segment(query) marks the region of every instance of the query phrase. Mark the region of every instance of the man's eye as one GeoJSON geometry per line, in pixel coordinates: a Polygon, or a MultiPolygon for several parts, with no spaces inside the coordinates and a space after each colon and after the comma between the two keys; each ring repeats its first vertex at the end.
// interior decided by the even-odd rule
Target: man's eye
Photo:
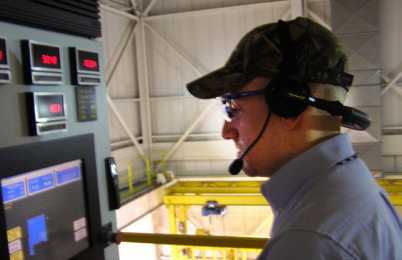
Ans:
{"type": "Polygon", "coordinates": [[[228,113],[228,117],[231,118],[236,117],[234,116],[238,113],[239,109],[234,107],[233,107],[229,109],[228,113]]]}

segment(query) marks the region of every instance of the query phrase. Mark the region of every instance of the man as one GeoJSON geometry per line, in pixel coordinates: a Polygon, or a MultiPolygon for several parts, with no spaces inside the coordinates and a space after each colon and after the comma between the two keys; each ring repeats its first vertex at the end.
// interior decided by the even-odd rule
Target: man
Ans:
{"type": "Polygon", "coordinates": [[[260,187],[275,215],[271,237],[258,259],[402,259],[402,226],[400,217],[390,203],[385,192],[377,184],[363,162],[353,150],[348,135],[340,133],[340,125],[360,130],[365,129],[371,121],[363,112],[342,106],[353,77],[345,72],[347,60],[340,43],[329,30],[306,18],[300,17],[291,21],[268,24],[255,28],[243,37],[232,54],[225,66],[186,85],[190,93],[199,98],[220,98],[227,116],[222,132],[223,139],[233,139],[238,149],[238,158],[228,170],[235,175],[242,169],[249,176],[265,176],[271,178],[260,187]]]}

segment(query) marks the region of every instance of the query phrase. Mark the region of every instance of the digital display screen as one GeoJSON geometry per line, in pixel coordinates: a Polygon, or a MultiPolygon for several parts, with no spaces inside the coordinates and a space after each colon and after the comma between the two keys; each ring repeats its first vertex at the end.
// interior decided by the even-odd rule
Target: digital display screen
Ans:
{"type": "Polygon", "coordinates": [[[47,231],[46,224],[46,216],[43,214],[41,214],[37,216],[32,218],[27,221],[28,230],[29,244],[29,254],[31,255],[35,255],[35,248],[38,244],[43,243],[48,241],[47,231]]]}
{"type": "Polygon", "coordinates": [[[24,173],[1,179],[1,188],[6,225],[9,254],[11,259],[69,259],[89,247],[88,230],[83,179],[82,174],[82,160],[72,161],[24,173]]]}
{"type": "Polygon", "coordinates": [[[32,194],[46,190],[51,188],[54,187],[54,179],[52,171],[51,173],[46,173],[40,176],[33,178],[28,179],[27,182],[28,190],[28,194],[32,194]]]}
{"type": "Polygon", "coordinates": [[[76,88],[77,103],[78,121],[80,122],[97,120],[96,94],[95,87],[89,86],[84,87],[80,86],[76,88]]]}
{"type": "Polygon", "coordinates": [[[25,183],[24,181],[19,181],[10,184],[6,186],[2,187],[2,191],[3,201],[4,203],[13,201],[14,200],[22,198],[26,196],[25,183]]]}
{"type": "Polygon", "coordinates": [[[0,38],[0,65],[8,65],[7,58],[7,57],[6,40],[2,38],[0,38]]]}
{"type": "Polygon", "coordinates": [[[77,50],[77,53],[78,71],[97,72],[99,72],[99,64],[98,53],[80,50],[77,50]]]}
{"type": "Polygon", "coordinates": [[[60,52],[60,48],[55,46],[46,45],[33,42],[30,42],[31,66],[34,69],[54,69],[59,70],[61,69],[60,52]]]}
{"type": "Polygon", "coordinates": [[[56,175],[57,185],[61,185],[66,184],[75,180],[80,179],[80,170],[78,166],[74,166],[76,167],[73,167],[65,169],[58,171],[56,171],[56,175]]]}
{"type": "Polygon", "coordinates": [[[36,115],[36,119],[39,120],[45,119],[50,120],[56,120],[60,119],[65,118],[66,114],[65,112],[64,97],[63,93],[34,93],[34,102],[36,115]]]}

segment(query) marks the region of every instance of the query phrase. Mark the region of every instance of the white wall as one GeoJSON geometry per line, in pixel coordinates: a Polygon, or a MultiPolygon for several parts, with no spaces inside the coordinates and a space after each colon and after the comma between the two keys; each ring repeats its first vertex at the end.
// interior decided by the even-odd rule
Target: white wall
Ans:
{"type": "MultiPolygon", "coordinates": [[[[144,19],[145,50],[138,48],[138,39],[130,41],[108,84],[108,92],[130,131],[139,141],[143,141],[142,148],[165,149],[167,155],[182,135],[212,101],[198,100],[190,96],[185,88],[185,84],[200,75],[222,66],[237,42],[245,32],[258,25],[282,19],[290,19],[291,1],[268,2],[264,1],[215,1],[205,0],[189,1],[163,0],[156,3],[144,19]],[[145,73],[146,82],[139,81],[140,73],[145,73]],[[145,58],[144,64],[139,57],[145,58]],[[146,140],[153,140],[150,145],[146,140]],[[144,128],[146,124],[150,129],[144,128]]],[[[372,170],[393,173],[400,171],[399,163],[401,151],[392,156],[385,154],[380,158],[385,144],[380,142],[382,138],[391,139],[387,144],[400,147],[400,139],[391,135],[381,136],[381,128],[393,126],[394,134],[401,134],[402,115],[400,86],[393,87],[381,96],[378,81],[382,74],[389,81],[401,71],[401,17],[401,0],[378,1],[366,0],[359,3],[372,11],[373,6],[379,6],[379,24],[375,30],[380,29],[379,40],[369,41],[353,52],[352,63],[365,66],[365,71],[355,70],[357,87],[352,89],[346,104],[358,107],[369,113],[373,120],[373,126],[365,133],[350,132],[350,135],[356,144],[356,148],[372,170]],[[374,61],[363,60],[364,52],[370,52],[370,47],[379,49],[379,57],[374,61]],[[379,64],[382,70],[376,68],[373,64],[379,64]]],[[[235,154],[234,146],[221,141],[220,134],[222,119],[218,112],[213,109],[196,124],[184,143],[169,156],[168,167],[178,175],[199,175],[226,174],[226,168],[235,154]]],[[[105,48],[105,61],[110,62],[106,68],[106,73],[111,72],[118,53],[133,28],[139,29],[139,22],[102,10],[103,41],[105,48]]],[[[346,25],[340,29],[341,38],[351,39],[350,31],[365,28],[372,22],[372,16],[366,15],[368,11],[361,8],[358,17],[348,9],[342,13],[346,25]]],[[[331,1],[307,1],[309,16],[323,21],[331,25],[331,1]]],[[[110,110],[110,137],[113,147],[122,147],[130,144],[129,138],[114,115],[110,110]]],[[[118,162],[141,155],[133,145],[131,149],[113,152],[118,162]]],[[[139,9],[146,9],[151,1],[139,1],[139,9]]],[[[338,7],[342,4],[357,4],[353,2],[333,1],[338,7]]],[[[137,30],[134,39],[139,35],[137,30]]]]}

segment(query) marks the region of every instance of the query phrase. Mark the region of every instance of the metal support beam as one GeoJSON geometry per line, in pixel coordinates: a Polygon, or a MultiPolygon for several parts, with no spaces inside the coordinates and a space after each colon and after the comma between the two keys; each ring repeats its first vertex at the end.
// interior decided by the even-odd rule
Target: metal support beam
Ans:
{"type": "Polygon", "coordinates": [[[239,206],[244,205],[263,206],[267,206],[268,204],[264,197],[261,195],[241,195],[243,196],[235,195],[164,195],[164,205],[172,205],[170,204],[178,205],[205,205],[207,201],[215,201],[221,205],[234,205],[239,206]]]}
{"type": "Polygon", "coordinates": [[[293,19],[300,16],[305,16],[306,11],[305,13],[304,6],[305,8],[304,1],[302,0],[290,0],[291,10],[291,19],[293,19]]]}
{"type": "Polygon", "coordinates": [[[206,71],[201,72],[197,67],[196,69],[195,65],[191,62],[190,62],[188,58],[183,55],[178,48],[177,48],[169,41],[165,38],[150,25],[146,23],[144,23],[145,27],[149,29],[152,32],[160,39],[163,41],[177,53],[190,67],[200,75],[206,74],[208,72],[206,71]]]}
{"type": "Polygon", "coordinates": [[[138,27],[135,39],[136,41],[136,52],[138,72],[138,80],[140,103],[140,107],[141,125],[143,140],[143,148],[149,151],[152,149],[152,132],[150,107],[149,90],[148,70],[146,42],[144,28],[144,22],[142,16],[138,22],[138,27]]]}
{"type": "MultiPolygon", "coordinates": [[[[174,234],[173,235],[177,234],[177,229],[176,214],[176,210],[175,205],[168,205],[169,226],[169,228],[170,234],[174,234]]],[[[177,246],[173,245],[171,247],[171,253],[172,259],[178,259],[178,253],[177,246]]]]}
{"type": "Polygon", "coordinates": [[[396,82],[401,78],[402,74],[402,72],[399,72],[397,76],[393,78],[381,92],[381,96],[385,94],[391,87],[393,87],[396,82]]]}
{"type": "Polygon", "coordinates": [[[138,5],[136,0],[130,0],[132,6],[134,10],[137,10],[138,9],[138,5]]]}
{"type": "Polygon", "coordinates": [[[229,6],[214,8],[199,10],[180,12],[165,14],[150,16],[145,17],[146,21],[150,20],[154,20],[161,19],[168,17],[181,17],[185,15],[197,15],[210,14],[214,12],[222,14],[222,13],[229,12],[234,12],[241,11],[248,8],[263,8],[267,6],[271,6],[273,4],[279,4],[288,5],[287,1],[277,1],[273,2],[269,1],[270,2],[261,3],[257,3],[247,4],[235,6],[229,6]]]}
{"type": "Polygon", "coordinates": [[[317,15],[313,12],[312,11],[308,11],[308,15],[311,17],[317,22],[329,30],[333,31],[331,30],[333,29],[329,26],[331,25],[329,25],[317,15]]]}
{"type": "Polygon", "coordinates": [[[114,8],[101,4],[100,3],[100,8],[105,11],[116,14],[123,17],[128,18],[128,19],[138,21],[139,18],[137,16],[129,14],[125,12],[123,12],[114,8]]]}
{"type": "Polygon", "coordinates": [[[148,14],[156,3],[159,1],[157,0],[152,0],[151,2],[147,7],[143,13],[142,16],[148,16],[148,14]]]}
{"type": "MultiPolygon", "coordinates": [[[[184,141],[199,122],[209,111],[212,107],[212,102],[195,120],[177,142],[166,155],[165,159],[168,160],[170,157],[184,141]]],[[[193,63],[189,61],[189,59],[184,56],[175,46],[166,39],[151,26],[148,24],[144,23],[145,28],[146,27],[152,32],[160,39],[170,46],[190,67],[200,75],[207,73],[205,70],[205,72],[201,72],[200,70],[195,67],[193,63]]]]}
{"type": "Polygon", "coordinates": [[[202,112],[194,121],[188,128],[185,132],[180,138],[173,146],[167,154],[165,158],[165,160],[168,160],[170,157],[185,140],[193,130],[198,123],[208,114],[212,107],[214,107],[217,105],[213,102],[211,102],[202,112]]]}
{"type": "MultiPolygon", "coordinates": [[[[265,199],[260,192],[259,187],[263,184],[264,180],[259,181],[199,181],[179,182],[165,190],[164,203],[167,205],[204,205],[208,201],[216,201],[222,205],[268,205],[265,199]]],[[[377,183],[388,193],[392,204],[398,206],[402,205],[402,179],[376,179],[377,183]]]]}
{"type": "Polygon", "coordinates": [[[120,114],[118,110],[109,96],[110,95],[106,95],[106,99],[109,107],[114,114],[125,131],[137,149],[141,156],[143,156],[145,155],[143,150],[138,142],[136,138],[130,130],[125,122],[123,118],[120,114]]]}
{"type": "Polygon", "coordinates": [[[166,234],[144,233],[140,233],[122,232],[122,241],[124,242],[157,244],[178,245],[198,246],[211,247],[238,248],[257,248],[259,249],[264,247],[268,240],[268,238],[245,237],[213,236],[182,235],[174,234],[166,234]]]}
{"type": "Polygon", "coordinates": [[[178,205],[178,212],[179,228],[179,232],[182,234],[187,234],[187,212],[190,208],[192,206],[184,205],[178,205]]]}
{"type": "MultiPolygon", "coordinates": [[[[117,59],[115,61],[112,65],[112,69],[110,69],[110,72],[107,72],[106,79],[106,86],[108,87],[110,81],[120,60],[128,45],[128,44],[132,39],[135,33],[137,27],[134,24],[134,27],[124,42],[124,44],[120,51],[118,51],[118,55],[117,52],[117,47],[114,51],[112,56],[110,57],[116,57],[116,56],[117,54],[117,59]]],[[[108,69],[105,70],[109,71],[108,69]]],[[[109,67],[111,66],[106,66],[109,67]]]]}

